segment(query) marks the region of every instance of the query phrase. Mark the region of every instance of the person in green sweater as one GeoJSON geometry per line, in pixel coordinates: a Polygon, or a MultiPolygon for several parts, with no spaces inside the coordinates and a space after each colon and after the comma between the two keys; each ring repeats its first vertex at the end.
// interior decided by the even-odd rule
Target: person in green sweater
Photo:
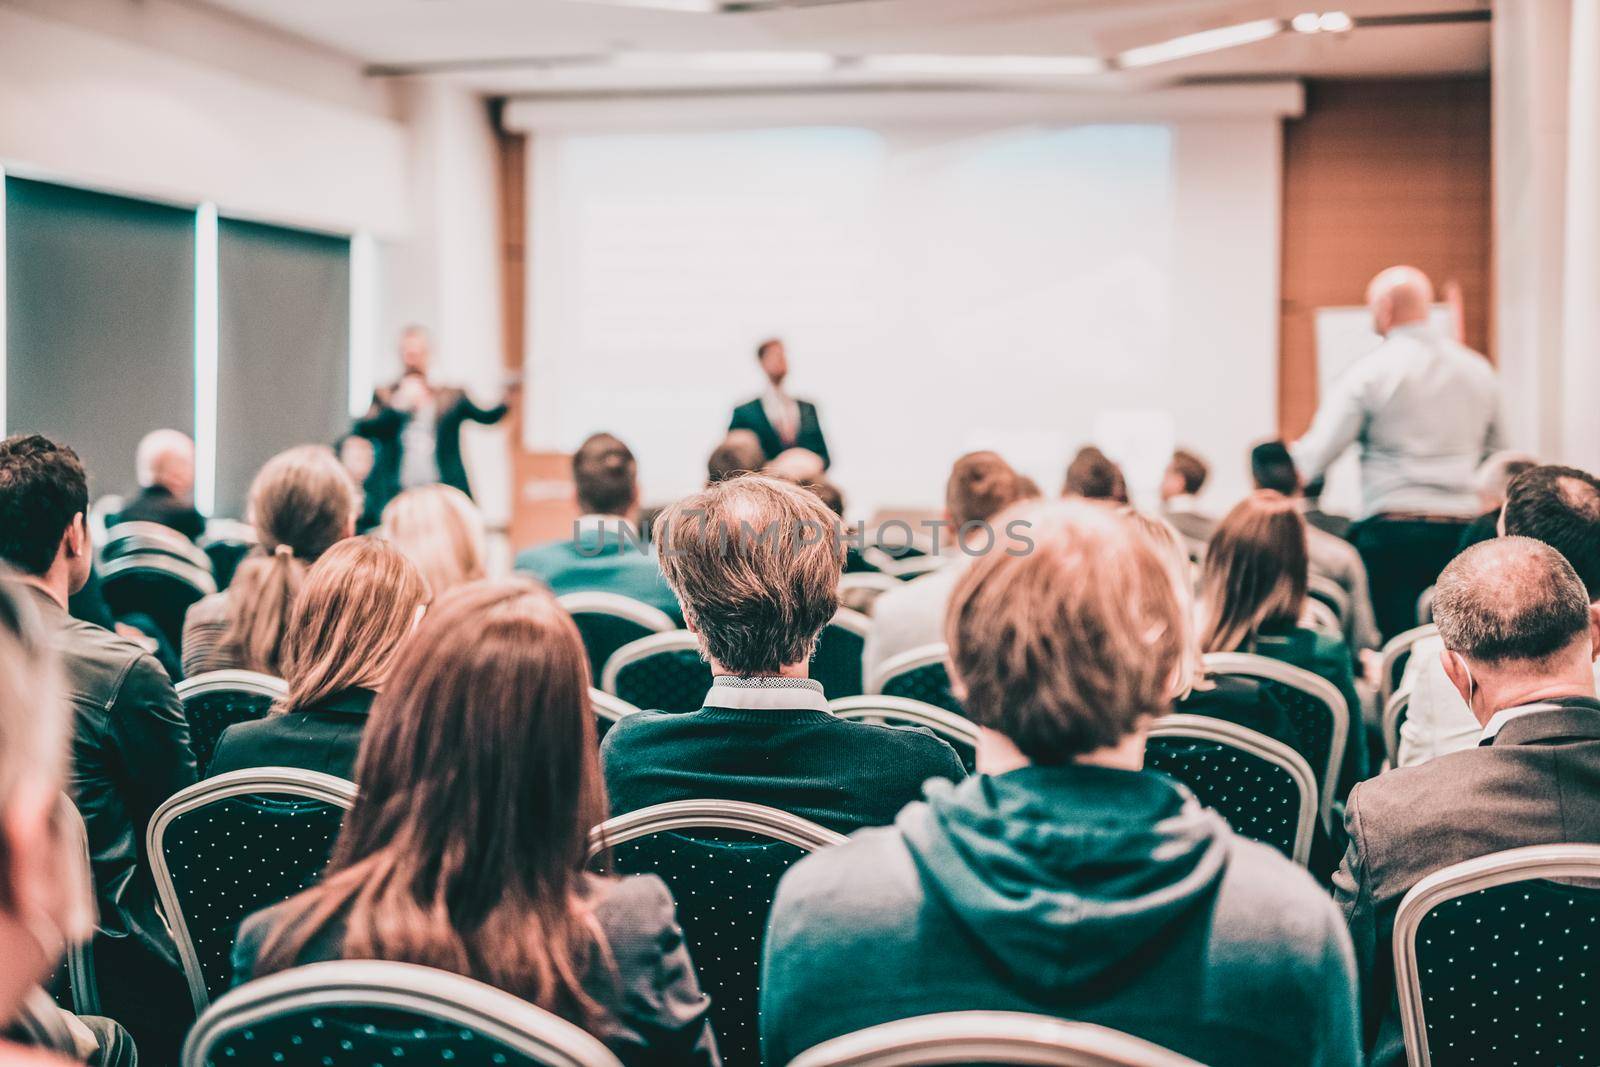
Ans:
{"type": "Polygon", "coordinates": [[[647,710],[625,716],[608,731],[602,749],[602,765],[614,815],[673,800],[704,799],[746,801],[785,810],[842,833],[889,823],[906,804],[918,798],[927,779],[963,779],[963,765],[953,748],[927,731],[850,722],[831,714],[821,684],[807,676],[817,637],[837,610],[843,551],[838,520],[811,491],[771,477],[748,475],[713,485],[671,506],[656,522],[663,537],[660,558],[666,578],[683,604],[686,627],[696,635],[715,680],[700,711],[673,714],[647,710]]]}

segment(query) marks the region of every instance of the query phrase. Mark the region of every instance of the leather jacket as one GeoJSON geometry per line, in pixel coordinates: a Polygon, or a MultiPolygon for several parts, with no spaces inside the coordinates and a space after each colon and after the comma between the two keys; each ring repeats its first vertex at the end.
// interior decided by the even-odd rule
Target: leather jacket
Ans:
{"type": "Polygon", "coordinates": [[[155,809],[174,793],[196,782],[196,766],[184,711],[164,668],[140,647],[110,631],[72,617],[42,590],[34,589],[40,612],[57,642],[66,689],[74,711],[73,762],[69,789],[86,824],[100,916],[100,936],[135,939],[153,954],[177,966],[177,953],[159,909],[145,846],[145,830],[155,809]]]}

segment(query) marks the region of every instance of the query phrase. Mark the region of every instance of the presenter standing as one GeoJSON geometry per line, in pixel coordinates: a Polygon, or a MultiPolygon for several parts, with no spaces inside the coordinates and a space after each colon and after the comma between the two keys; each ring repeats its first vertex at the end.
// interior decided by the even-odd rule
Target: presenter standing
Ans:
{"type": "Polygon", "coordinates": [[[783,388],[788,371],[788,362],[784,342],[774,338],[764,342],[756,348],[758,361],[769,382],[762,395],[734,408],[729,431],[747,430],[755,433],[768,463],[790,449],[800,448],[816,454],[825,470],[831,460],[820,424],[816,407],[812,402],[791,397],[783,388]]]}

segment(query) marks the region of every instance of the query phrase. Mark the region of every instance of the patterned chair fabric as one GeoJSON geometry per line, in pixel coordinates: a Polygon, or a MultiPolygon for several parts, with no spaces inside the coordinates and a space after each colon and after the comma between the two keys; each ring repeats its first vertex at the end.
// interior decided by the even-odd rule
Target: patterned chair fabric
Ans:
{"type": "Polygon", "coordinates": [[[878,676],[867,688],[882,694],[914,700],[963,715],[964,710],[952,691],[945,661],[945,647],[941,644],[912,650],[890,659],[880,666],[878,676]]]}
{"type": "Polygon", "coordinates": [[[830,700],[863,694],[864,686],[862,657],[869,620],[858,613],[841,610],[820,634],[811,664],[810,676],[823,685],[825,696],[830,700]]]}
{"type": "Polygon", "coordinates": [[[712,683],[710,667],[701,657],[696,640],[686,631],[655,634],[625,646],[612,655],[605,669],[601,688],[637,708],[675,712],[686,712],[700,709],[712,683]]]}
{"type": "Polygon", "coordinates": [[[887,726],[923,728],[932,732],[953,747],[969,773],[974,772],[979,731],[977,726],[963,716],[935,706],[904,698],[877,694],[841,698],[830,701],[830,709],[841,718],[887,726]]]}
{"type": "Polygon", "coordinates": [[[620,648],[652,634],[674,630],[673,620],[659,609],[616,594],[593,592],[582,592],[564,595],[558,600],[571,615],[578,629],[588,655],[592,682],[598,685],[607,661],[620,648]]]}
{"type": "Polygon", "coordinates": [[[297,769],[263,768],[229,772],[181,791],[157,809],[148,832],[148,848],[163,908],[171,923],[197,1012],[232,985],[231,956],[239,925],[251,913],[280,902],[308,887],[320,876],[330,857],[344,813],[354,803],[355,785],[332,776],[297,769]]]}
{"type": "Polygon", "coordinates": [[[228,670],[204,673],[179,683],[176,689],[190,727],[191,743],[200,777],[205,777],[222,732],[229,726],[266,717],[275,701],[287,694],[287,685],[280,679],[255,672],[228,670]]]}
{"type": "Polygon", "coordinates": [[[290,969],[246,984],[230,992],[203,1014],[184,1045],[183,1067],[279,1067],[286,1064],[331,1067],[404,1067],[408,1064],[460,1067],[620,1067],[619,1062],[599,1041],[577,1027],[510,994],[459,975],[409,964],[375,961],[335,961],[290,969]]]}
{"type": "Polygon", "coordinates": [[[1600,935],[1600,845],[1544,845],[1507,851],[1446,868],[1419,882],[1402,901],[1395,924],[1396,973],[1408,1058],[1415,1067],[1451,1067],[1468,1064],[1525,1065],[1541,1064],[1590,1065],[1600,1063],[1600,970],[1595,961],[1600,935]]]}
{"type": "Polygon", "coordinates": [[[1304,760],[1286,745],[1235,724],[1197,716],[1175,715],[1156,720],[1146,745],[1146,768],[1164,773],[1188,786],[1202,804],[1220,813],[1238,834],[1274,847],[1301,865],[1308,860],[1317,807],[1316,779],[1304,760]]]}

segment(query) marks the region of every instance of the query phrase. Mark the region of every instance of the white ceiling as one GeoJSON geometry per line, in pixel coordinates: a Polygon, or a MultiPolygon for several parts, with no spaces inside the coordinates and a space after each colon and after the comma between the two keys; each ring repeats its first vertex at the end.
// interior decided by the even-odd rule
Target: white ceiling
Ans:
{"type": "MultiPolygon", "coordinates": [[[[968,53],[1103,56],[1191,32],[1262,18],[1289,18],[1303,11],[1339,9],[1358,17],[1489,9],[1489,0],[868,0],[757,14],[707,14],[653,10],[581,0],[202,0],[207,4],[350,55],[372,67],[435,70],[489,94],[782,87],[916,82],[912,79],[848,69],[824,73],[712,72],[560,61],[619,52],[817,51],[849,56],[879,53],[968,53]]],[[[1074,86],[1114,91],[1196,80],[1283,77],[1391,77],[1482,73],[1489,65],[1489,26],[1483,22],[1398,27],[1361,27],[1347,34],[1289,35],[1140,70],[1062,79],[1074,86]]]]}

